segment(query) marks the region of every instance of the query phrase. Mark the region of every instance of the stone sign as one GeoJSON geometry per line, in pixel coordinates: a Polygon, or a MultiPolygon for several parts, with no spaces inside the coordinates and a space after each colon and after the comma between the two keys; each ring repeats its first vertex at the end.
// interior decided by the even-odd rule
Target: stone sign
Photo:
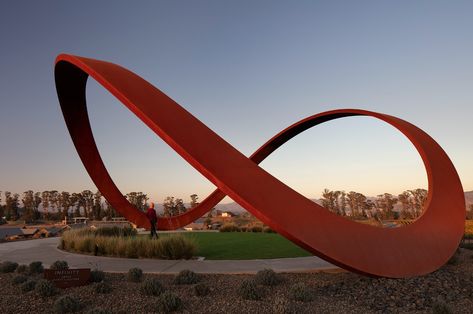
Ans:
{"type": "Polygon", "coordinates": [[[88,284],[90,279],[90,273],[91,275],[90,269],[70,269],[58,270],[44,269],[44,278],[54,283],[56,287],[61,288],[66,288],[80,286],[88,284]]]}

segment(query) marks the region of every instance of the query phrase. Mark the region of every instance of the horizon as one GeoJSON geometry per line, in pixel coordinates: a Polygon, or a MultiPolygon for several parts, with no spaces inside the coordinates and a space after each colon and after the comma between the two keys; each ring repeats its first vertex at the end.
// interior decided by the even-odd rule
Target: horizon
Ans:
{"type": "MultiPolygon", "coordinates": [[[[469,145],[473,131],[473,96],[470,85],[473,71],[473,43],[469,40],[473,23],[470,14],[473,4],[466,1],[449,4],[433,1],[426,4],[405,2],[393,3],[362,2],[345,4],[331,3],[242,2],[222,4],[210,1],[197,4],[180,2],[143,4],[131,7],[119,1],[112,5],[86,1],[79,3],[56,3],[49,7],[39,4],[0,3],[0,31],[5,49],[0,60],[2,71],[0,78],[0,191],[14,192],[56,190],[75,192],[96,189],[77,155],[62,118],[54,86],[53,61],[58,54],[63,52],[114,62],[134,72],[165,93],[244,154],[248,156],[275,134],[301,119],[320,112],[340,108],[357,108],[395,115],[423,129],[443,147],[457,169],[465,192],[473,190],[473,147],[469,145]],[[80,10],[93,5],[94,10],[80,10]]],[[[294,138],[261,163],[261,167],[295,190],[309,198],[320,198],[322,189],[355,191],[371,197],[386,192],[397,195],[404,190],[427,187],[426,170],[412,144],[397,130],[372,118],[352,117],[324,123],[294,138]]],[[[188,164],[94,80],[90,79],[87,85],[88,110],[96,142],[111,176],[122,192],[141,191],[160,204],[167,195],[187,200],[195,192],[201,201],[216,188],[188,164]]],[[[221,203],[232,203],[227,196],[221,203]]]]}

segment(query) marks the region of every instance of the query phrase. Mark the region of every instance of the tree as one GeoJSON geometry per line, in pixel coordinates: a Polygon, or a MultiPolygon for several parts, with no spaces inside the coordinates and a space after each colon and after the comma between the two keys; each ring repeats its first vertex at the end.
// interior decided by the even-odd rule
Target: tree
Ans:
{"type": "Polygon", "coordinates": [[[41,192],[36,192],[34,195],[33,201],[34,211],[34,219],[36,220],[40,218],[39,205],[42,203],[41,192]]]}
{"type": "Polygon", "coordinates": [[[30,222],[34,220],[35,219],[34,214],[34,192],[31,190],[27,190],[29,191],[24,192],[21,200],[23,204],[24,210],[22,217],[26,222],[30,222]]]}
{"type": "Polygon", "coordinates": [[[177,215],[175,201],[174,202],[174,197],[168,196],[164,199],[163,206],[163,216],[168,217],[174,216],[177,215]]]}
{"type": "Polygon", "coordinates": [[[19,194],[15,193],[12,196],[12,192],[5,191],[5,215],[7,220],[16,220],[18,219],[19,199],[19,194]]]}
{"type": "Polygon", "coordinates": [[[58,210],[59,206],[59,195],[58,191],[54,190],[50,191],[49,192],[49,203],[52,212],[56,212],[58,210]]]}
{"type": "Polygon", "coordinates": [[[418,188],[419,189],[412,190],[408,190],[408,191],[412,196],[413,205],[414,207],[415,217],[419,217],[422,213],[425,202],[427,198],[428,191],[427,190],[418,188]]]}
{"type": "Polygon", "coordinates": [[[346,212],[347,204],[346,195],[345,191],[341,191],[340,194],[340,212],[342,216],[346,216],[346,212]]]}
{"type": "Polygon", "coordinates": [[[413,212],[413,204],[411,200],[410,193],[407,191],[405,191],[398,195],[398,200],[401,204],[402,208],[401,207],[400,218],[403,219],[411,219],[414,217],[413,212]]]}
{"type": "Polygon", "coordinates": [[[101,220],[104,216],[102,205],[102,196],[100,192],[98,190],[94,195],[94,202],[93,209],[94,219],[99,220],[101,220]]]}
{"type": "Polygon", "coordinates": [[[85,190],[81,192],[81,196],[79,200],[79,201],[83,207],[84,209],[84,216],[90,219],[92,210],[94,199],[94,194],[89,190],[85,190]]]}
{"type": "Polygon", "coordinates": [[[0,191],[0,224],[2,220],[2,218],[4,215],[4,206],[2,204],[2,191],[0,191]]]}
{"type": "Polygon", "coordinates": [[[118,214],[111,204],[105,199],[105,216],[110,219],[113,217],[117,217],[118,215],[118,214]]]}
{"type": "Polygon", "coordinates": [[[376,206],[380,209],[381,209],[383,213],[383,217],[386,219],[391,219],[395,218],[394,211],[393,213],[394,206],[398,201],[398,199],[392,195],[388,193],[383,193],[385,194],[378,195],[378,197],[376,201],[376,206]]]}
{"type": "Polygon", "coordinates": [[[138,210],[142,211],[146,211],[147,207],[147,200],[149,199],[146,194],[145,194],[141,192],[131,192],[125,195],[125,196],[131,204],[135,206],[138,210]]]}
{"type": "Polygon", "coordinates": [[[62,191],[58,196],[58,201],[59,205],[62,209],[62,215],[63,219],[67,218],[69,215],[69,210],[72,205],[72,202],[70,193],[68,192],[62,191]]]}
{"type": "Polygon", "coordinates": [[[44,218],[47,219],[48,219],[49,203],[49,191],[43,191],[42,194],[42,201],[44,214],[44,218]]]}
{"type": "Polygon", "coordinates": [[[175,209],[178,214],[186,213],[187,209],[184,204],[183,200],[179,198],[176,198],[175,203],[176,209],[175,209]]]}
{"type": "Polygon", "coordinates": [[[197,194],[194,194],[190,195],[191,200],[190,204],[190,208],[194,208],[195,207],[198,205],[199,205],[198,199],[198,195],[197,194]]]}

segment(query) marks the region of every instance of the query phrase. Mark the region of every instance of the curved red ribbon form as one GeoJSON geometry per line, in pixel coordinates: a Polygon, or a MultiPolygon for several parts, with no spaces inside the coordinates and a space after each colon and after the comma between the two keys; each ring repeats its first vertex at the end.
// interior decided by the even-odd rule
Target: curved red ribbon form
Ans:
{"type": "Polygon", "coordinates": [[[88,173],[104,197],[126,218],[137,225],[148,228],[149,223],[145,215],[128,202],[113,182],[99,154],[89,122],[86,104],[86,82],[89,75],[107,89],[180,155],[218,188],[196,207],[181,215],[169,218],[160,218],[158,225],[160,229],[174,229],[184,226],[205,214],[227,195],[277,232],[314,254],[340,267],[366,275],[398,278],[426,274],[439,268],[451,257],[458,245],[464,231],[465,205],[462,187],[457,172],[443,149],[427,134],[412,124],[392,116],[363,110],[347,109],[330,111],[311,116],[292,125],[275,136],[262,146],[249,158],[242,154],[165,94],[137,75],[115,64],[92,59],[63,54],[56,58],[55,75],[57,93],[66,124],[77,151],[88,173]],[[428,176],[429,190],[425,212],[416,222],[402,228],[384,229],[354,222],[333,214],[285,185],[257,165],[275,150],[296,135],[320,123],[348,116],[369,116],[377,118],[400,130],[413,144],[421,156],[428,176]]]}

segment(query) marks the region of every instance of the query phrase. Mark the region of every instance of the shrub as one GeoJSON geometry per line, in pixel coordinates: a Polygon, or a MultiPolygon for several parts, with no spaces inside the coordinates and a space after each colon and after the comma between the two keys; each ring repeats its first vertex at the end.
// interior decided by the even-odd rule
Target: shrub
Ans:
{"type": "Polygon", "coordinates": [[[36,285],[36,281],[34,280],[29,280],[20,285],[22,293],[23,292],[28,292],[34,290],[36,285]]]}
{"type": "Polygon", "coordinates": [[[34,261],[29,264],[29,272],[32,274],[39,274],[43,273],[44,268],[42,264],[42,262],[38,261],[34,261]]]}
{"type": "Polygon", "coordinates": [[[173,293],[169,291],[166,291],[159,296],[156,306],[158,311],[160,312],[167,313],[175,311],[178,311],[182,306],[182,302],[180,298],[173,293]]]}
{"type": "Polygon", "coordinates": [[[460,252],[458,248],[448,261],[447,264],[451,265],[455,265],[458,264],[459,260],[459,256],[460,252]]]}
{"type": "Polygon", "coordinates": [[[208,295],[210,292],[210,288],[204,283],[200,283],[194,286],[194,291],[195,295],[199,297],[208,295]]]}
{"type": "Polygon", "coordinates": [[[276,297],[274,301],[273,300],[272,309],[273,313],[290,314],[297,314],[303,312],[303,309],[297,304],[298,303],[292,302],[282,297],[276,297]]]}
{"type": "Polygon", "coordinates": [[[262,232],[263,230],[264,229],[260,226],[254,226],[251,228],[251,232],[262,232]]]}
{"type": "Polygon", "coordinates": [[[437,302],[433,304],[432,309],[432,313],[435,314],[449,314],[453,313],[453,312],[448,305],[442,302],[437,302]]]}
{"type": "Polygon", "coordinates": [[[108,282],[103,281],[94,284],[94,289],[96,293],[105,294],[109,293],[112,291],[112,287],[111,286],[108,282]]]}
{"type": "Polygon", "coordinates": [[[261,300],[262,296],[261,292],[258,288],[254,280],[244,280],[241,284],[238,290],[239,295],[244,299],[249,300],[261,300]]]}
{"type": "Polygon", "coordinates": [[[240,227],[240,232],[247,232],[248,230],[248,228],[246,227],[240,227]]]}
{"type": "Polygon", "coordinates": [[[105,309],[98,307],[96,308],[94,308],[88,311],[87,314],[112,314],[112,312],[106,309],[105,309]]]}
{"type": "Polygon", "coordinates": [[[271,269],[265,269],[257,272],[255,279],[258,284],[260,284],[268,286],[272,286],[277,285],[281,282],[281,278],[271,269]]]}
{"type": "Polygon", "coordinates": [[[199,282],[200,279],[198,275],[194,272],[190,270],[183,270],[179,272],[174,279],[174,284],[181,285],[190,284],[194,284],[198,282],[199,282]]]}
{"type": "Polygon", "coordinates": [[[103,271],[96,269],[95,269],[91,271],[90,280],[92,282],[100,282],[104,280],[105,278],[105,273],[103,271]]]}
{"type": "Polygon", "coordinates": [[[157,250],[160,257],[164,259],[188,259],[192,258],[195,254],[196,250],[196,246],[193,240],[190,239],[181,235],[170,235],[172,236],[161,237],[157,242],[158,246],[157,250]]]}
{"type": "Polygon", "coordinates": [[[219,230],[221,232],[240,232],[240,228],[236,225],[232,223],[227,223],[223,225],[222,225],[219,230]]]}
{"type": "Polygon", "coordinates": [[[82,306],[79,300],[75,297],[66,295],[59,298],[54,302],[54,311],[57,313],[70,313],[77,312],[81,310],[82,306]]]}
{"type": "Polygon", "coordinates": [[[19,265],[16,270],[17,273],[27,273],[28,271],[28,266],[26,265],[21,264],[23,265],[19,265]]]}
{"type": "Polygon", "coordinates": [[[0,264],[0,273],[10,273],[15,271],[18,266],[18,263],[7,261],[6,261],[0,264]]]}
{"type": "Polygon", "coordinates": [[[54,262],[50,267],[51,270],[65,270],[69,269],[68,263],[66,261],[58,260],[54,262]]]}
{"type": "Polygon", "coordinates": [[[39,280],[36,285],[35,287],[35,291],[41,296],[43,297],[47,297],[55,295],[57,292],[56,288],[55,287],[50,281],[46,280],[39,280]]]}
{"type": "Polygon", "coordinates": [[[140,282],[142,279],[143,275],[143,271],[139,268],[133,268],[129,269],[127,276],[128,281],[135,282],[140,282]]]}
{"type": "Polygon", "coordinates": [[[184,236],[180,235],[171,235],[163,237],[157,240],[151,239],[144,237],[126,237],[104,236],[97,236],[91,231],[73,230],[75,231],[68,231],[63,234],[64,248],[66,250],[112,256],[131,257],[135,258],[139,257],[146,258],[177,259],[188,259],[194,256],[196,249],[195,241],[184,236]],[[97,253],[95,251],[97,245],[97,253]]]}
{"type": "Polygon", "coordinates": [[[15,285],[21,284],[27,281],[28,278],[26,276],[22,275],[18,275],[13,278],[12,283],[15,285]]]}
{"type": "Polygon", "coordinates": [[[297,283],[290,287],[289,294],[291,299],[298,301],[307,302],[311,301],[313,298],[313,294],[310,288],[308,287],[303,283],[297,283]]]}
{"type": "Polygon", "coordinates": [[[164,292],[164,288],[163,286],[158,279],[154,278],[146,278],[142,283],[140,289],[143,294],[148,295],[152,295],[157,296],[164,292]]]}
{"type": "Polygon", "coordinates": [[[102,227],[95,229],[93,233],[94,233],[95,236],[114,237],[132,237],[137,235],[137,231],[135,229],[127,227],[123,228],[122,228],[116,226],[112,227],[102,227]]]}
{"type": "Polygon", "coordinates": [[[266,227],[263,228],[263,232],[266,233],[275,233],[275,231],[271,229],[272,228],[266,226],[266,227]]]}

